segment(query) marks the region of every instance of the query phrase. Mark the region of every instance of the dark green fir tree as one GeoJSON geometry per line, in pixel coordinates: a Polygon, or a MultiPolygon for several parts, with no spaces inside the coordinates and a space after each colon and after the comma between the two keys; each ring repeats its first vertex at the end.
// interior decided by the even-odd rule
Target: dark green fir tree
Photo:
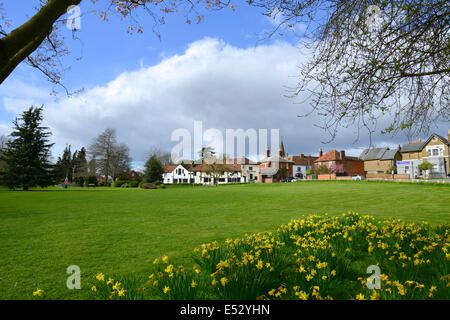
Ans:
{"type": "Polygon", "coordinates": [[[3,184],[11,188],[22,188],[26,190],[33,187],[46,187],[54,184],[54,170],[53,165],[49,162],[50,150],[53,144],[49,143],[48,137],[52,135],[48,128],[40,125],[43,119],[43,107],[35,108],[32,106],[13,121],[14,129],[2,153],[2,157],[6,164],[0,175],[3,184]]]}

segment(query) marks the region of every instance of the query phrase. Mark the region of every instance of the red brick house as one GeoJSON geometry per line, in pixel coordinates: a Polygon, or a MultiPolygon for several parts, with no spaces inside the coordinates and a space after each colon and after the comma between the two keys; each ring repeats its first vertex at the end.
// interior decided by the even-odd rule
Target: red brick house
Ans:
{"type": "Polygon", "coordinates": [[[326,153],[322,155],[322,149],[319,154],[319,158],[314,161],[314,166],[317,170],[323,166],[327,167],[329,171],[337,174],[338,175],[344,175],[348,176],[359,175],[364,175],[364,162],[357,157],[346,156],[344,150],[340,151],[335,150],[331,150],[326,153]]]}
{"type": "Polygon", "coordinates": [[[262,159],[260,165],[260,169],[259,182],[264,183],[269,183],[278,182],[282,179],[293,177],[293,164],[295,163],[286,156],[285,156],[283,143],[282,143],[278,153],[278,155],[271,156],[269,148],[266,149],[266,158],[262,159]]]}

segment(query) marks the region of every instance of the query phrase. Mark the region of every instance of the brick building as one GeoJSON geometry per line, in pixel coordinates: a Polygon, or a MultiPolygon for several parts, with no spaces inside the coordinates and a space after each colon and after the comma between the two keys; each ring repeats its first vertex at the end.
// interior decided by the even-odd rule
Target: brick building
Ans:
{"type": "Polygon", "coordinates": [[[344,150],[340,151],[335,150],[331,150],[324,154],[322,154],[322,148],[319,153],[319,158],[314,161],[314,165],[315,169],[319,170],[324,165],[330,172],[334,172],[338,175],[344,175],[348,176],[359,175],[364,175],[364,161],[360,160],[358,157],[346,156],[344,150]]]}

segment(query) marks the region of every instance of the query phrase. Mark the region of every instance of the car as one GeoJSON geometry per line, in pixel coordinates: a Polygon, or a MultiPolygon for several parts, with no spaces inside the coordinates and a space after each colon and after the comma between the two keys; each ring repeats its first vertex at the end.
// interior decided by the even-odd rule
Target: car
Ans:
{"type": "Polygon", "coordinates": [[[360,175],[354,175],[356,176],[352,176],[352,180],[364,180],[364,177],[360,175]]]}

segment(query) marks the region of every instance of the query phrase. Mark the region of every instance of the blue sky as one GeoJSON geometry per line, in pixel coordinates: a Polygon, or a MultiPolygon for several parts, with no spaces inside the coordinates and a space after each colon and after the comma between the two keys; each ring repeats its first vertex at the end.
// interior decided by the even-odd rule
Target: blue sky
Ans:
{"type": "MultiPolygon", "coordinates": [[[[313,125],[319,121],[317,117],[298,118],[297,115],[309,110],[307,103],[294,104],[294,100],[286,98],[285,86],[294,85],[298,65],[306,61],[307,55],[297,43],[298,39],[289,34],[258,42],[260,35],[274,27],[273,21],[262,15],[260,10],[235,2],[236,10],[226,9],[216,12],[205,12],[205,19],[199,24],[187,24],[183,14],[169,16],[158,29],[162,37],[161,42],[151,31],[152,21],[143,13],[139,13],[145,33],[132,35],[126,33],[127,23],[114,16],[107,22],[88,12],[94,8],[90,1],[84,0],[80,6],[83,13],[80,30],[77,34],[81,41],[71,39],[71,32],[64,30],[67,44],[72,54],[63,61],[72,70],[65,73],[64,84],[72,91],[83,88],[85,92],[69,100],[62,91],[55,97],[49,95],[52,87],[40,73],[24,64],[19,66],[0,87],[0,135],[9,133],[11,120],[31,104],[44,105],[46,123],[53,131],[54,157],[61,153],[66,144],[71,144],[73,149],[89,145],[93,138],[108,127],[117,128],[118,140],[129,144],[135,165],[141,165],[151,148],[157,146],[168,151],[175,145],[170,136],[177,127],[192,130],[194,120],[202,120],[205,128],[279,129],[289,154],[317,154],[319,149],[344,149],[355,156],[370,143],[364,131],[356,141],[354,129],[341,130],[336,140],[327,146],[320,143],[328,139],[325,133],[313,125]]],[[[35,12],[34,7],[39,1],[23,0],[4,3],[6,15],[15,27],[24,22],[35,12]]],[[[394,147],[406,140],[404,136],[390,137],[377,134],[373,139],[373,144],[394,147]]],[[[445,123],[432,131],[446,137],[447,129],[445,123]]]]}

